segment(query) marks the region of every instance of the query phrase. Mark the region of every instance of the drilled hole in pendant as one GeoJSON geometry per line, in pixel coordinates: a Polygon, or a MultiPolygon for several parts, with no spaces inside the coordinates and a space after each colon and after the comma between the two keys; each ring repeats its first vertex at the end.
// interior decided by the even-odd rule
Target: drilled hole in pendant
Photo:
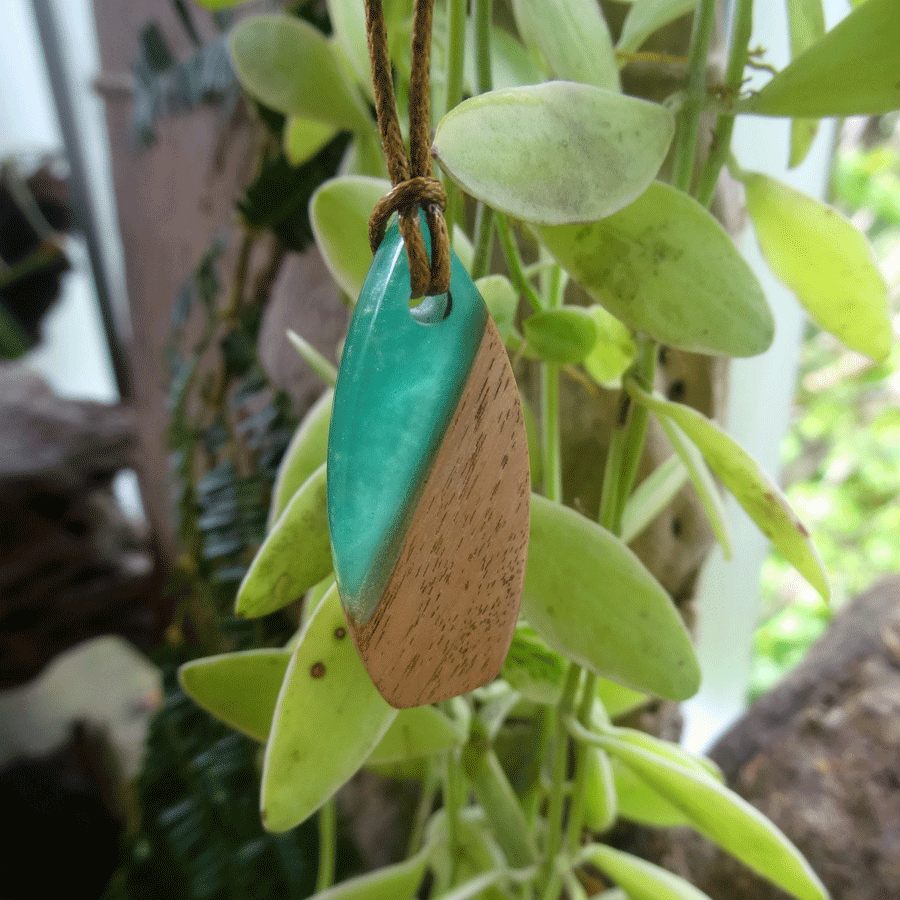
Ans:
{"type": "Polygon", "coordinates": [[[430,326],[439,324],[444,321],[450,316],[452,309],[452,294],[448,292],[443,294],[425,296],[415,306],[411,300],[410,313],[415,320],[423,325],[430,326]]]}

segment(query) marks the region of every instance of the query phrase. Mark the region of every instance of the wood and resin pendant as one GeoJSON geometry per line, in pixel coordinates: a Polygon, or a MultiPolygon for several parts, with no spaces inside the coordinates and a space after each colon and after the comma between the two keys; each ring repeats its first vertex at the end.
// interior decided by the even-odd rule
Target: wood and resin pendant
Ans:
{"type": "Polygon", "coordinates": [[[344,347],[327,450],[328,512],[336,580],[351,632],[366,669],[380,693],[394,707],[405,708],[439,701],[474,690],[496,676],[507,654],[518,615],[524,577],[529,529],[530,477],[527,444],[519,396],[506,352],[479,292],[454,253],[449,294],[428,297],[411,310],[409,268],[404,245],[396,224],[389,228],[377,252],[358,301],[344,347]]]}

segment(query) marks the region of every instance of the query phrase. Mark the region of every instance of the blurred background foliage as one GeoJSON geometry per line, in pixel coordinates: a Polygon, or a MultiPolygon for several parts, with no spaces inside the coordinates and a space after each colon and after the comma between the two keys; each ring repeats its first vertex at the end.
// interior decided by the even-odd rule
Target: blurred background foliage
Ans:
{"type": "MultiPolygon", "coordinates": [[[[833,600],[830,609],[776,552],[771,554],[763,569],[763,618],[756,633],[750,691],[751,700],[764,693],[801,660],[809,645],[823,633],[832,617],[846,601],[864,591],[887,574],[900,572],[900,344],[895,342],[889,359],[878,365],[842,347],[834,338],[811,325],[803,345],[793,425],[782,449],[783,481],[789,500],[812,531],[832,581],[833,600]]],[[[836,154],[832,182],[833,202],[870,238],[891,290],[892,313],[896,332],[900,306],[900,118],[896,114],[862,123],[848,122],[836,154]]]]}

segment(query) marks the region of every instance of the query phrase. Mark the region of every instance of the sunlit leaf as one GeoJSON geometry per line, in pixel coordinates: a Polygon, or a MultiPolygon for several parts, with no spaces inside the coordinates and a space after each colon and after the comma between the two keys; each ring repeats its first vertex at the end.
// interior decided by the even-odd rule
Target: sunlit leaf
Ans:
{"type": "Polygon", "coordinates": [[[782,554],[827,601],[829,588],[823,565],[806,529],[796,516],[780,490],[752,457],[718,426],[690,407],[647,394],[629,382],[628,389],[634,398],[647,405],[659,417],[673,421],[700,450],[710,467],[762,531],[782,554]]]}
{"type": "Polygon", "coordinates": [[[267,531],[271,529],[292,498],[314,471],[325,462],[334,390],[327,390],[306,414],[296,431],[281,461],[273,489],[267,531]]]}
{"type": "Polygon", "coordinates": [[[414,900],[425,874],[429,859],[430,848],[425,847],[419,853],[404,861],[377,869],[358,877],[346,880],[313,895],[308,900],[414,900]]]}
{"type": "Polygon", "coordinates": [[[285,124],[283,135],[283,146],[285,155],[293,166],[298,166],[308,161],[320,151],[337,133],[337,128],[333,125],[316,121],[298,116],[289,116],[285,124]]]}
{"type": "Polygon", "coordinates": [[[818,117],[884,113],[900,108],[900,79],[896,76],[900,66],[900,11],[895,0],[867,0],[776,75],[757,93],[737,104],[738,111],[773,116],[818,117]]]}
{"type": "Polygon", "coordinates": [[[677,455],[673,455],[659,466],[639,484],[627,501],[622,514],[621,537],[626,544],[631,543],[662,511],[674,498],[688,480],[687,469],[677,455]]]}
{"type": "Polygon", "coordinates": [[[626,744],[637,747],[647,752],[671,761],[695,773],[722,783],[724,780],[720,770],[712,760],[689,753],[678,745],[636,729],[603,725],[600,730],[606,734],[626,744]]]}
{"type": "Polygon", "coordinates": [[[877,361],[887,359],[893,339],[888,300],[888,288],[880,272],[872,249],[864,235],[834,209],[766,175],[745,172],[742,177],[746,190],[748,212],[754,224],[761,250],[776,275],[791,288],[817,325],[835,335],[849,347],[877,361]]]}
{"type": "Polygon", "coordinates": [[[381,698],[364,669],[349,634],[337,591],[334,587],[328,593],[306,626],[291,660],[278,701],[264,760],[261,800],[263,822],[268,831],[279,832],[292,828],[310,816],[344,784],[360,767],[392,723],[397,712],[381,698]]]}
{"type": "Polygon", "coordinates": [[[583,361],[584,369],[600,384],[607,387],[617,384],[619,379],[632,363],[637,353],[637,348],[630,330],[618,319],[601,306],[593,305],[589,310],[597,330],[598,338],[594,348],[583,361]]]}
{"type": "Polygon", "coordinates": [[[747,802],[714,779],[686,768],[676,763],[611,737],[604,737],[601,745],[683,813],[693,828],[756,871],[801,900],[828,900],[828,893],[799,851],[778,828],[747,802]]]}
{"type": "Polygon", "coordinates": [[[556,78],[588,84],[613,90],[619,90],[618,72],[609,30],[598,3],[593,0],[513,0],[513,9],[519,32],[526,41],[537,48],[552,75],[556,78]]]}
{"type": "Polygon", "coordinates": [[[532,315],[523,322],[523,332],[527,342],[526,351],[528,355],[546,362],[561,365],[581,362],[590,354],[597,341],[597,330],[590,312],[584,308],[572,306],[546,310],[532,315]]]}
{"type": "MultiPolygon", "coordinates": [[[[822,0],[787,0],[787,6],[791,56],[792,60],[801,54],[824,35],[826,29],[822,0]]],[[[798,119],[792,120],[791,129],[789,167],[793,168],[801,163],[805,158],[817,133],[819,124],[817,119],[798,119]]]]}
{"type": "Polygon", "coordinates": [[[261,742],[267,741],[277,700],[291,656],[284,650],[255,649],[203,658],[186,663],[179,669],[179,681],[185,692],[203,708],[232,727],[261,742]]]}
{"type": "Polygon", "coordinates": [[[645,333],[664,344],[695,352],[742,356],[761,354],[771,343],[775,325],[758,280],[719,223],[695,199],[661,182],[655,182],[633,203],[608,218],[591,224],[533,228],[556,259],[599,303],[631,328],[645,333]]]}
{"type": "Polygon", "coordinates": [[[297,18],[284,15],[260,15],[241,20],[231,34],[229,45],[234,66],[242,86],[265,105],[286,114],[298,116],[342,128],[371,130],[373,126],[369,113],[355,89],[349,85],[326,37],[309,23],[297,18]]]}
{"type": "Polygon", "coordinates": [[[445,715],[432,705],[400,710],[390,727],[367,760],[368,765],[382,765],[442,752],[461,745],[465,738],[456,725],[445,715]]]}
{"type": "Polygon", "coordinates": [[[533,628],[524,623],[519,623],[514,633],[511,646],[501,672],[501,677],[521,696],[533,702],[544,705],[555,705],[559,700],[562,692],[565,673],[565,665],[563,659],[544,642],[533,628]]]}
{"type": "Polygon", "coordinates": [[[592,844],[582,850],[578,858],[590,862],[624,889],[630,900],[709,900],[708,896],[680,877],[660,867],[633,855],[602,844],[592,844]]]}
{"type": "Polygon", "coordinates": [[[298,599],[309,589],[326,577],[332,570],[332,560],[326,509],[326,474],[324,463],[308,478],[293,496],[257,553],[239,588],[236,607],[237,615],[251,618],[261,616],[281,608],[298,599]]]}
{"type": "Polygon", "coordinates": [[[647,692],[674,699],[684,699],[694,694],[699,684],[699,670],[688,635],[672,601],[635,555],[617,538],[577,512],[536,495],[532,499],[531,536],[522,606],[524,617],[553,649],[595,672],[647,692]]]}
{"type": "Polygon", "coordinates": [[[697,0],[635,0],[626,16],[616,48],[620,52],[635,52],[656,31],[695,8],[697,0]]]}
{"type": "Polygon", "coordinates": [[[433,150],[439,165],[463,190],[496,209],[529,223],[552,224],[593,221],[621,209],[643,192],[657,174],[672,138],[675,119],[666,107],[591,86],[569,82],[550,82],[539,85],[490,92],[467,100],[448,113],[438,125],[433,150]]]}
{"type": "MultiPolygon", "coordinates": [[[[545,75],[534,63],[521,43],[504,29],[492,27],[490,32],[492,89],[500,89],[540,83],[546,79],[545,75]]],[[[465,73],[467,92],[471,94],[478,94],[477,87],[476,60],[477,46],[475,36],[474,17],[469,17],[467,26],[465,73]]]]}

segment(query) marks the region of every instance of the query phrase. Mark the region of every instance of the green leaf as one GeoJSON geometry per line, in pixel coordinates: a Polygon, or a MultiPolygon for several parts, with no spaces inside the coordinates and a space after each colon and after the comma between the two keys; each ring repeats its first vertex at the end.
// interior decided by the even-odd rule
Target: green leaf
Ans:
{"type": "Polygon", "coordinates": [[[521,621],[516,628],[508,654],[500,673],[502,678],[520,695],[530,701],[543,705],[554,706],[559,700],[562,693],[565,673],[563,659],[546,645],[534,629],[521,621]]]}
{"type": "Polygon", "coordinates": [[[201,6],[211,11],[217,11],[245,4],[251,2],[251,0],[196,0],[201,6]]]}
{"type": "MultiPolygon", "coordinates": [[[[800,55],[825,34],[826,28],[822,0],[787,0],[787,7],[791,54],[792,60],[800,55]]],[[[819,124],[817,119],[794,119],[791,124],[789,167],[793,168],[801,163],[805,158],[817,133],[819,124]]]]}
{"type": "Polygon", "coordinates": [[[244,617],[258,617],[282,608],[300,597],[332,571],[332,560],[326,509],[326,471],[323,463],[303,484],[290,501],[257,553],[239,588],[235,614],[244,617]]]}
{"type": "Polygon", "coordinates": [[[605,308],[634,330],[644,332],[661,343],[694,352],[742,356],[758,355],[770,346],[775,324],[757,279],[719,223],[693,197],[656,181],[633,203],[608,218],[592,224],[538,227],[534,230],[560,264],[605,308]]]}
{"type": "Polygon", "coordinates": [[[610,719],[614,719],[640,708],[649,702],[650,698],[645,694],[606,679],[600,678],[597,685],[597,698],[610,719]]]}
{"type": "Polygon", "coordinates": [[[711,778],[721,784],[724,780],[721,771],[712,760],[689,753],[676,744],[656,737],[640,730],[606,725],[601,725],[599,731],[622,742],[639,748],[647,752],[671,761],[699,775],[711,778]]]}
{"type": "MultiPolygon", "coordinates": [[[[454,843],[450,846],[446,809],[440,809],[429,822],[426,831],[426,843],[433,848],[432,866],[437,884],[453,886],[470,882],[473,877],[503,869],[506,864],[502,853],[488,833],[489,828],[483,808],[468,807],[459,811],[455,821],[456,831],[454,843]],[[448,848],[443,852],[437,852],[442,845],[448,848]]],[[[478,895],[484,900],[503,900],[505,894],[493,888],[488,888],[478,895]]]]}
{"type": "Polygon", "coordinates": [[[281,461],[273,488],[267,530],[269,532],[292,498],[315,470],[325,462],[334,391],[328,389],[310,409],[298,427],[281,461]]]}
{"type": "Polygon", "coordinates": [[[692,408],[649,395],[630,382],[627,389],[636,400],[646,405],[661,418],[675,422],[698,448],[713,471],[762,531],[782,554],[827,601],[830,591],[823,565],[806,529],[793,512],[782,493],[753,458],[720,428],[692,408]]]}
{"type": "Polygon", "coordinates": [[[514,350],[521,344],[522,338],[515,323],[519,300],[519,296],[509,279],[501,275],[489,275],[479,279],[475,283],[496,325],[501,338],[504,344],[514,350]]]}
{"type": "Polygon", "coordinates": [[[465,737],[448,717],[432,705],[400,710],[390,727],[367,760],[367,765],[382,765],[442,752],[463,745],[465,737]]]}
{"type": "Polygon", "coordinates": [[[414,900],[427,868],[429,860],[430,848],[425,846],[419,853],[404,861],[378,869],[355,878],[349,879],[313,895],[309,900],[414,900]]]}
{"type": "Polygon", "coordinates": [[[726,559],[731,559],[732,553],[729,524],[721,490],[709,470],[702,454],[673,421],[664,418],[659,421],[678,456],[687,469],[688,475],[692,483],[716,538],[722,548],[726,559]]]}
{"type": "Polygon", "coordinates": [[[653,827],[675,827],[689,824],[687,817],[617,759],[612,759],[613,780],[617,798],[619,816],[629,821],[653,827]]]}
{"type": "Polygon", "coordinates": [[[747,802],[714,779],[612,737],[603,737],[601,745],[684,814],[693,828],[775,884],[802,900],[828,900],[828,893],[799,851],[778,828],[747,802]]]}
{"type": "Polygon", "coordinates": [[[737,104],[737,111],[771,116],[816,117],[880,114],[900,108],[900,79],[896,76],[900,66],[900,14],[895,0],[867,0],[770,80],[758,93],[737,104]]]}
{"type": "Polygon", "coordinates": [[[627,500],[622,514],[621,537],[626,544],[630,544],[662,511],[674,498],[688,480],[688,471],[676,453],[660,465],[646,478],[642,481],[627,500]]]}
{"type": "Polygon", "coordinates": [[[364,5],[354,0],[327,0],[328,16],[334,32],[334,36],[352,71],[355,81],[363,87],[370,99],[374,99],[371,70],[366,32],[364,5]]]}
{"type": "Polygon", "coordinates": [[[585,799],[585,812],[584,825],[593,833],[602,833],[612,827],[618,815],[618,802],[611,761],[608,755],[598,747],[588,747],[586,761],[587,768],[584,785],[585,799]]]}
{"type": "Polygon", "coordinates": [[[601,844],[592,844],[582,850],[578,858],[592,863],[624,889],[630,900],[709,900],[708,896],[683,879],[658,866],[632,855],[601,844]]]}
{"type": "Polygon", "coordinates": [[[229,44],[233,63],[242,86],[265,105],[285,114],[299,116],[339,128],[372,130],[373,123],[365,106],[353,87],[349,85],[326,37],[310,24],[300,19],[284,15],[260,15],[241,20],[231,34],[229,44]]]}
{"type": "Polygon", "coordinates": [[[646,692],[673,699],[685,699],[697,691],[700,673],[685,627],[670,598],[638,559],[619,539],[573,510],[536,495],[532,497],[530,543],[522,605],[524,617],[553,649],[592,671],[646,692]]]}
{"type": "Polygon", "coordinates": [[[603,386],[611,387],[618,384],[620,378],[633,362],[637,352],[637,347],[630,330],[618,319],[601,306],[593,305],[589,310],[597,330],[598,340],[590,354],[583,361],[584,368],[593,379],[603,386]]]}
{"type": "Polygon", "coordinates": [[[591,353],[597,341],[597,330],[590,312],[580,307],[563,307],[535,313],[523,322],[523,330],[527,343],[526,351],[528,355],[546,362],[561,365],[581,362],[591,353]]]}
{"type": "Polygon", "coordinates": [[[307,624],[291,660],[278,701],[263,765],[261,801],[263,823],[268,831],[279,832],[292,828],[310,816],[356,772],[393,722],[396,712],[381,698],[364,669],[349,633],[336,588],[332,588],[307,624]]]}
{"type": "MultiPolygon", "coordinates": [[[[494,89],[501,89],[539,83],[545,81],[545,75],[535,64],[521,43],[504,29],[492,27],[490,32],[492,85],[494,89]]],[[[475,35],[474,18],[470,16],[467,23],[465,66],[465,77],[468,94],[477,94],[476,55],[477,45],[475,35]]]]}
{"type": "Polygon", "coordinates": [[[291,656],[284,650],[255,649],[203,658],[186,663],[179,669],[179,681],[183,689],[199,705],[230,726],[261,742],[267,741],[277,700],[291,656]]]}
{"type": "Polygon", "coordinates": [[[513,0],[513,9],[519,31],[527,43],[536,47],[554,78],[619,91],[618,70],[608,27],[598,4],[592,0],[513,0]]]}
{"type": "Polygon", "coordinates": [[[877,361],[884,361],[890,352],[893,338],[889,311],[888,288],[880,272],[872,249],[864,235],[834,209],[768,176],[754,173],[743,173],[748,212],[754,224],[761,250],[772,270],[796,295],[817,325],[835,335],[849,347],[877,361]]]}
{"type": "Polygon", "coordinates": [[[694,9],[698,0],[636,0],[629,10],[622,27],[622,31],[616,46],[616,51],[628,53],[637,51],[641,46],[653,33],[694,9]]]}
{"type": "Polygon", "coordinates": [[[319,122],[299,116],[289,116],[285,124],[283,134],[283,146],[284,154],[293,166],[299,166],[308,161],[320,151],[337,133],[337,128],[333,125],[319,122]]]}
{"type": "Polygon", "coordinates": [[[498,210],[528,222],[548,225],[592,221],[617,211],[639,196],[655,177],[671,142],[675,122],[671,112],[663,106],[587,85],[568,82],[551,82],[540,85],[495,91],[470,98],[449,112],[438,125],[433,150],[440,167],[466,192],[498,210]]]}

